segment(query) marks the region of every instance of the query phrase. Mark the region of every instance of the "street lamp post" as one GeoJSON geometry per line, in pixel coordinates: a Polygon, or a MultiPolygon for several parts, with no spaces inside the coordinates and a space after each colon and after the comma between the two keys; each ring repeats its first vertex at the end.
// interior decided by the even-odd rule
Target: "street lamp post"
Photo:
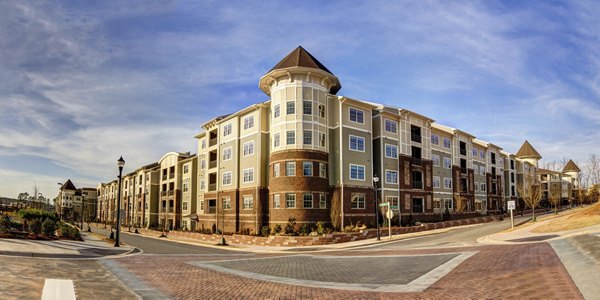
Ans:
{"type": "Polygon", "coordinates": [[[121,191],[121,187],[122,171],[125,164],[125,160],[121,156],[117,162],[117,164],[119,169],[119,173],[118,180],[119,178],[118,186],[117,205],[116,222],[116,226],[115,243],[114,247],[119,247],[119,243],[120,221],[120,207],[121,191]]]}
{"type": "Polygon", "coordinates": [[[83,189],[82,190],[81,195],[82,193],[81,204],[81,225],[80,227],[83,232],[84,213],[84,205],[85,197],[83,189]]]}
{"type": "Polygon", "coordinates": [[[379,242],[380,238],[380,227],[378,213],[378,204],[379,206],[377,191],[377,183],[379,180],[378,176],[376,174],[373,178],[374,186],[375,202],[374,209],[376,221],[377,229],[377,239],[379,242]]]}

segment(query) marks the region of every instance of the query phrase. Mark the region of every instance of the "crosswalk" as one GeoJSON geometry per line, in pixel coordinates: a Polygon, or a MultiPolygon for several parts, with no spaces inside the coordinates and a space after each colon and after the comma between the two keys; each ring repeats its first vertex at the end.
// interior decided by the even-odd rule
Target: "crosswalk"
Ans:
{"type": "Polygon", "coordinates": [[[76,298],[73,281],[66,279],[45,279],[45,282],[43,290],[41,300],[75,300],[76,298]]]}

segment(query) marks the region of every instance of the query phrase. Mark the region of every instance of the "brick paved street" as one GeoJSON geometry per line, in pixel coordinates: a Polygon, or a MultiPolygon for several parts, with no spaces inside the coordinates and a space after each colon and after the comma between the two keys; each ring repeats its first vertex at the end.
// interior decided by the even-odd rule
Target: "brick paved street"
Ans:
{"type": "MultiPolygon", "coordinates": [[[[179,299],[324,299],[358,298],[407,299],[435,298],[439,299],[474,298],[548,298],[581,299],[581,295],[555,253],[547,243],[536,244],[478,247],[479,252],[461,264],[440,280],[421,293],[397,293],[354,291],[299,286],[253,279],[228,274],[189,264],[190,261],[211,261],[227,259],[239,259],[239,257],[213,256],[180,256],[162,257],[142,255],[118,259],[122,266],[165,293],[179,299]]],[[[326,264],[315,267],[315,274],[323,272],[326,264]]],[[[386,250],[391,256],[395,250],[386,250]]],[[[372,273],[365,272],[365,276],[372,276],[372,273]]],[[[399,276],[404,270],[397,269],[399,276]]],[[[355,254],[361,251],[347,251],[355,254]]],[[[265,257],[265,255],[257,255],[254,257],[265,257]]],[[[424,254],[432,251],[420,251],[424,254]]],[[[411,251],[416,255],[419,251],[411,251]]],[[[351,275],[361,276],[361,273],[351,275]]]]}

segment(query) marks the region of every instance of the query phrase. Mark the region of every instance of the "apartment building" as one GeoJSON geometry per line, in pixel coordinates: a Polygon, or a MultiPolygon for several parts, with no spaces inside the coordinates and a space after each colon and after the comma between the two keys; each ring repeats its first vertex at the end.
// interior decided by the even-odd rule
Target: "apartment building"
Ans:
{"type": "Polygon", "coordinates": [[[83,221],[92,221],[96,219],[96,208],[98,204],[97,188],[76,188],[72,181],[69,178],[65,183],[61,185],[55,206],[56,211],[62,219],[70,219],[76,221],[80,221],[83,213],[83,221]]]}
{"type": "MultiPolygon", "coordinates": [[[[172,229],[183,229],[233,233],[258,233],[263,226],[285,226],[291,218],[300,226],[306,224],[312,226],[318,222],[330,223],[339,228],[358,223],[374,226],[376,205],[375,191],[380,202],[389,202],[397,217],[392,222],[405,224],[417,221],[436,221],[446,211],[455,215],[497,213],[505,210],[507,201],[518,197],[518,188],[529,175],[536,172],[540,154],[526,141],[516,155],[504,151],[497,145],[483,141],[464,131],[434,123],[433,119],[405,109],[336,95],[341,87],[339,79],[328,69],[302,47],[297,47],[259,79],[259,87],[270,99],[210,120],[201,126],[201,132],[196,135],[198,154],[171,152],[164,155],[156,164],[144,167],[124,176],[124,206],[133,224],[157,225],[172,229]],[[156,201],[149,195],[157,191],[156,201]]],[[[110,202],[117,198],[112,182],[99,185],[101,202],[100,217],[111,219],[110,202]]]]}

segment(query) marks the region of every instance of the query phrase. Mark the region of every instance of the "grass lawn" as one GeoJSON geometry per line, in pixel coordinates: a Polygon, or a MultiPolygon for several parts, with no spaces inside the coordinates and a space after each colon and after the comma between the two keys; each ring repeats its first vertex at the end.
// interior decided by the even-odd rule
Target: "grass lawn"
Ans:
{"type": "Polygon", "coordinates": [[[573,230],[596,225],[600,225],[600,202],[591,206],[578,210],[570,215],[560,216],[549,221],[548,224],[533,229],[532,232],[541,233],[546,233],[573,230]]]}

